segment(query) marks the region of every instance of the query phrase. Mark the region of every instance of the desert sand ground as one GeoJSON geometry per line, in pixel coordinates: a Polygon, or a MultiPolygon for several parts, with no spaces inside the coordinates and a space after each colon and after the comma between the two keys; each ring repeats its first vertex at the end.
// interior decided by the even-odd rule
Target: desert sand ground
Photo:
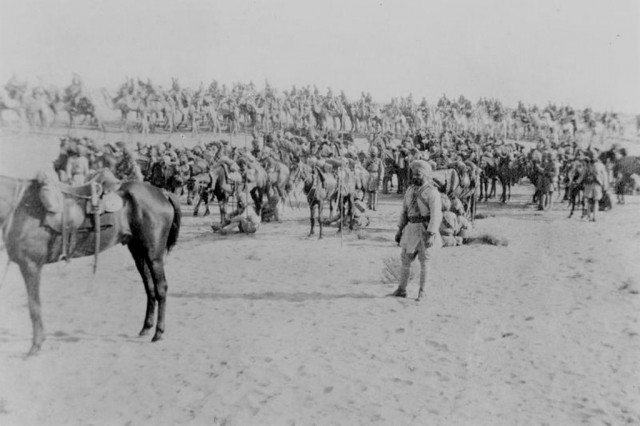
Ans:
{"type": "MultiPolygon", "coordinates": [[[[169,286],[166,338],[157,344],[137,336],[144,316],[145,297],[141,281],[126,248],[119,246],[101,254],[98,273],[93,277],[90,257],[52,265],[44,268],[41,292],[47,339],[39,356],[24,359],[32,338],[25,289],[17,267],[12,264],[0,292],[0,424],[127,424],[216,424],[239,425],[294,424],[613,424],[640,423],[640,213],[640,197],[628,197],[628,203],[603,214],[596,224],[567,218],[567,207],[557,202],[550,212],[539,213],[527,204],[533,189],[527,185],[517,187],[508,206],[491,201],[478,209],[487,218],[476,221],[476,231],[508,239],[508,247],[477,245],[442,249],[433,261],[424,302],[386,297],[396,285],[381,282],[384,258],[400,256],[393,239],[400,203],[398,195],[382,196],[379,212],[370,212],[371,224],[360,236],[345,232],[342,243],[332,227],[324,240],[308,239],[308,209],[286,208],[283,222],[265,224],[255,236],[220,236],[209,231],[212,218],[191,217],[191,208],[184,205],[180,241],[165,263],[169,286]]],[[[30,176],[33,168],[52,159],[58,147],[54,135],[24,135],[4,131],[0,140],[0,170],[5,174],[30,176]]],[[[417,282],[409,285],[410,296],[416,297],[417,282]]],[[[7,253],[1,252],[0,264],[5,265],[7,253]]]]}

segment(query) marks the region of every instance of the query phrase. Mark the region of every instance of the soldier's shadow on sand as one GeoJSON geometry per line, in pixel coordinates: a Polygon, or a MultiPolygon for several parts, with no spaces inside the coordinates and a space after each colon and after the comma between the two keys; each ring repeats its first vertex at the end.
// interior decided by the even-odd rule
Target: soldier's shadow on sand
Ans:
{"type": "Polygon", "coordinates": [[[292,293],[284,292],[244,293],[229,293],[207,292],[181,292],[179,293],[170,293],[167,297],[219,300],[235,299],[254,300],[270,300],[290,302],[298,302],[324,300],[349,299],[375,299],[380,296],[362,293],[328,294],[317,292],[296,292],[292,293]]]}

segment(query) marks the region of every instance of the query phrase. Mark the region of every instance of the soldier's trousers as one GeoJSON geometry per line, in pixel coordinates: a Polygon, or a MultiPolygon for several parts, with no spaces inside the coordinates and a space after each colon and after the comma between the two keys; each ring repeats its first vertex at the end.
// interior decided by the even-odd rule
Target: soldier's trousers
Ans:
{"type": "Polygon", "coordinates": [[[408,284],[410,273],[411,265],[417,256],[420,263],[420,268],[419,285],[420,291],[423,291],[425,286],[431,256],[429,249],[425,248],[423,244],[420,244],[416,251],[412,253],[407,252],[406,249],[402,249],[401,256],[401,273],[399,287],[405,291],[408,284]]]}

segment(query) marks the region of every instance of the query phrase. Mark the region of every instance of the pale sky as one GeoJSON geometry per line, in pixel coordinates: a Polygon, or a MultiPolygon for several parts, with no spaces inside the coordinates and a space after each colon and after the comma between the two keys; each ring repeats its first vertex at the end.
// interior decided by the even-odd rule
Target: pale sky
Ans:
{"type": "Polygon", "coordinates": [[[252,80],[262,89],[265,79],[280,90],[315,83],[323,95],[330,85],[336,95],[342,88],[352,99],[369,90],[377,101],[386,102],[391,97],[412,94],[417,101],[423,96],[432,103],[444,93],[453,98],[462,94],[475,101],[481,96],[496,97],[512,107],[519,100],[544,105],[549,101],[606,110],[640,114],[640,0],[561,0],[523,1],[509,0],[385,1],[345,0],[213,1],[117,0],[99,1],[77,0],[34,1],[24,0],[0,0],[0,83],[4,83],[14,73],[35,83],[37,77],[62,86],[70,83],[72,71],[80,74],[88,86],[116,88],[127,76],[141,77],[169,87],[171,75],[178,77],[183,85],[197,86],[200,80],[207,84],[214,78],[223,83],[252,80]]]}

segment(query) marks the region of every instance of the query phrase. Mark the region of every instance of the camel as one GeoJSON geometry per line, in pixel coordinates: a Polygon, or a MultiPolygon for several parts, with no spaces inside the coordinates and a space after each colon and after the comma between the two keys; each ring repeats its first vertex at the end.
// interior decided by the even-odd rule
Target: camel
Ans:
{"type": "Polygon", "coordinates": [[[29,123],[33,126],[37,123],[42,128],[48,127],[52,124],[53,118],[53,112],[50,107],[48,98],[46,97],[45,93],[39,90],[35,90],[31,96],[27,96],[23,101],[26,117],[29,123]]]}
{"type": "Polygon", "coordinates": [[[328,129],[328,115],[326,109],[320,104],[318,102],[317,98],[313,97],[311,110],[316,124],[316,128],[323,132],[328,129]]]}
{"type": "Polygon", "coordinates": [[[123,130],[127,128],[128,117],[131,112],[135,112],[137,117],[141,117],[141,110],[142,108],[140,100],[131,94],[125,94],[122,96],[119,95],[113,99],[106,89],[102,89],[101,92],[106,103],[111,109],[119,110],[121,114],[121,126],[123,130]]]}
{"type": "Polygon", "coordinates": [[[25,126],[26,120],[26,113],[22,103],[18,100],[11,98],[8,94],[4,92],[0,92],[0,121],[4,126],[4,118],[1,114],[5,111],[11,111],[18,117],[21,128],[25,126]]]}

